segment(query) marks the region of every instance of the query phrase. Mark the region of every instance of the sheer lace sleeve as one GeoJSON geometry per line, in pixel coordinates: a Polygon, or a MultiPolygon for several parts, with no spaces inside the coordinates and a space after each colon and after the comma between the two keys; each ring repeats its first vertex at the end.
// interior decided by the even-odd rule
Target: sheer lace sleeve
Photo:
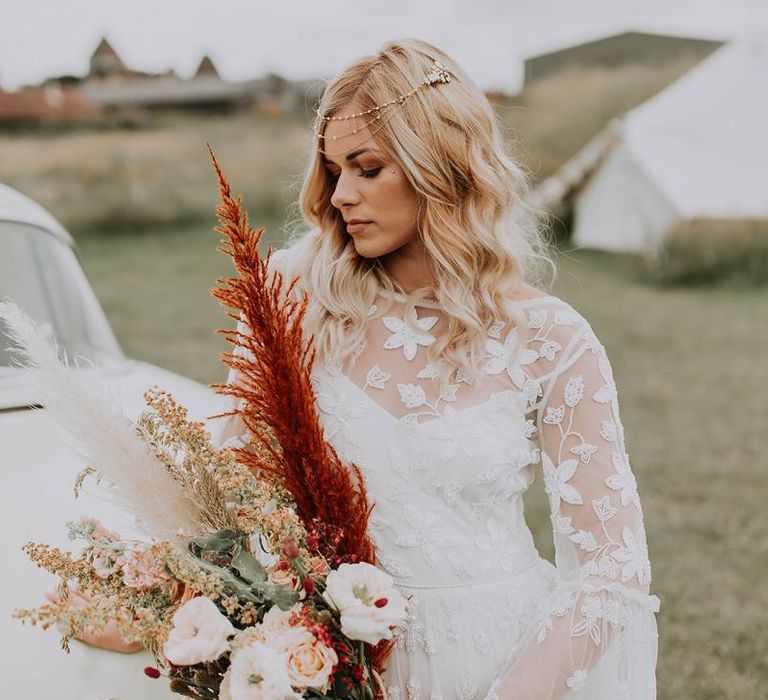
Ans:
{"type": "Polygon", "coordinates": [[[647,700],[654,698],[657,637],[655,613],[659,608],[659,599],[650,593],[651,574],[642,510],[624,441],[615,383],[605,350],[584,318],[562,301],[529,311],[531,332],[528,345],[539,358],[526,367],[528,377],[526,391],[537,428],[546,494],[549,500],[556,552],[557,585],[540,610],[537,624],[530,638],[498,674],[488,698],[503,700],[555,700],[572,697],[647,700]]]}

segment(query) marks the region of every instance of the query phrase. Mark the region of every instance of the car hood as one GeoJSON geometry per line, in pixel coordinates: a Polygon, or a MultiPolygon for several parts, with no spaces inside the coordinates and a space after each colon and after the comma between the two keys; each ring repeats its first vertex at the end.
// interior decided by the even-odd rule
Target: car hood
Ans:
{"type": "MultiPolygon", "coordinates": [[[[67,541],[66,522],[82,515],[97,517],[107,527],[129,537],[135,534],[130,516],[96,496],[96,487],[87,488],[77,501],[73,494],[74,479],[85,465],[74,449],[65,433],[43,408],[36,410],[0,410],[0,468],[2,472],[2,494],[0,552],[3,574],[0,578],[0,636],[4,666],[8,671],[0,675],[0,697],[33,698],[58,698],[62,700],[133,699],[151,700],[172,698],[166,678],[154,680],[143,675],[143,666],[155,665],[148,652],[126,655],[93,648],[78,642],[72,642],[72,652],[68,655],[60,649],[58,632],[25,626],[10,617],[14,609],[36,607],[45,602],[44,594],[55,587],[58,579],[34,565],[20,549],[27,540],[46,543],[65,549],[78,549],[78,544],[67,541]]],[[[127,361],[105,370],[83,370],[83,381],[105,386],[127,416],[134,420],[144,407],[143,391],[154,385],[171,392],[177,401],[188,408],[191,420],[202,420],[223,410],[223,400],[207,387],[188,379],[145,363],[127,361]]],[[[215,431],[219,421],[211,421],[208,427],[215,431]]],[[[0,394],[4,387],[0,379],[0,394]]]]}

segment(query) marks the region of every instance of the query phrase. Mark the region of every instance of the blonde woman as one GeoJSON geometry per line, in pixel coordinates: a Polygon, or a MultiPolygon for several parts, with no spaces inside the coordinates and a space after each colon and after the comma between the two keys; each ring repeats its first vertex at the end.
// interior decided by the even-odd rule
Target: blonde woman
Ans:
{"type": "MultiPolygon", "coordinates": [[[[299,203],[311,230],[272,257],[275,266],[310,294],[306,325],[313,332],[318,352],[314,373],[317,405],[325,433],[341,457],[361,465],[374,509],[369,529],[377,547],[378,564],[410,600],[408,625],[400,632],[384,678],[388,700],[541,700],[567,698],[648,700],[655,697],[658,598],[650,593],[651,576],[641,507],[625,447],[614,381],[605,351],[584,317],[565,301],[539,289],[535,283],[550,262],[534,218],[525,208],[526,179],[505,150],[489,101],[453,59],[428,42],[408,40],[387,44],[375,55],[359,59],[328,84],[319,106],[312,152],[299,203]],[[539,556],[524,518],[522,497],[540,470],[548,496],[556,549],[556,566],[539,556]]],[[[231,418],[222,431],[222,443],[237,438],[241,427],[231,418]]]]}

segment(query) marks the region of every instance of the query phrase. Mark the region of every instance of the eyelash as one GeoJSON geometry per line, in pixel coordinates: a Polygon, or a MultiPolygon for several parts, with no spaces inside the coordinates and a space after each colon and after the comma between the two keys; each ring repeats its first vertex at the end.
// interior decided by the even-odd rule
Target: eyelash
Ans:
{"type": "MultiPolygon", "coordinates": [[[[368,170],[361,169],[359,177],[371,178],[376,177],[383,168],[382,167],[379,167],[368,170]]],[[[336,174],[329,172],[330,177],[334,180],[338,180],[339,174],[336,174]]]]}

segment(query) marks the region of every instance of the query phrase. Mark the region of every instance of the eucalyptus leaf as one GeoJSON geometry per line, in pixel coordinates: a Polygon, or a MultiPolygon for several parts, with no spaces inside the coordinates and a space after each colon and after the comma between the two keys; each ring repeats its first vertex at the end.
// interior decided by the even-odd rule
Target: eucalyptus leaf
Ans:
{"type": "Polygon", "coordinates": [[[241,548],[241,536],[229,529],[223,529],[209,535],[197,537],[190,541],[189,547],[197,557],[204,551],[211,551],[223,554],[229,552],[233,553],[241,548]]]}
{"type": "MultiPolygon", "coordinates": [[[[283,611],[290,609],[294,604],[300,600],[300,594],[283,586],[271,584],[257,584],[265,597],[272,601],[283,611]]],[[[252,588],[257,587],[252,585],[252,588]]]]}
{"type": "Polygon", "coordinates": [[[244,550],[240,550],[232,560],[230,566],[237,574],[241,578],[249,583],[263,582],[267,580],[267,574],[264,568],[259,561],[248,552],[244,550]]]}

